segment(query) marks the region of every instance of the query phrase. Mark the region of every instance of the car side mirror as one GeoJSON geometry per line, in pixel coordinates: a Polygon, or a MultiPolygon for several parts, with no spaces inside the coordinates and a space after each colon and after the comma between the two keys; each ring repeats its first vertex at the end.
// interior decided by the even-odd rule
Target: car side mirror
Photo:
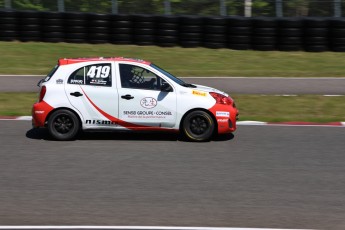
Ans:
{"type": "Polygon", "coordinates": [[[160,90],[163,92],[172,92],[173,91],[171,86],[167,83],[163,83],[161,86],[160,90]]]}

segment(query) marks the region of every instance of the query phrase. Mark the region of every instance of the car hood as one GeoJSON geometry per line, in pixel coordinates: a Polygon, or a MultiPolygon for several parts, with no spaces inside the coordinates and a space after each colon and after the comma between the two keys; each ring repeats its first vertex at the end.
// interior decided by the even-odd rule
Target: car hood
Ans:
{"type": "Polygon", "coordinates": [[[210,87],[201,85],[193,84],[194,85],[197,87],[192,89],[194,90],[198,90],[208,92],[213,92],[221,94],[227,97],[229,96],[228,94],[220,90],[210,87]]]}

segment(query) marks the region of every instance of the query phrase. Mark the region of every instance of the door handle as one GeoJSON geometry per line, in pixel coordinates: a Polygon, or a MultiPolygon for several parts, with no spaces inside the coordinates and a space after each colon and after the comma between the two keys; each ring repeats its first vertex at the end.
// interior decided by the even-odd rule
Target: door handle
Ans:
{"type": "Polygon", "coordinates": [[[128,94],[126,95],[121,96],[121,98],[128,100],[135,98],[134,97],[128,94]]]}
{"type": "Polygon", "coordinates": [[[82,96],[84,95],[79,92],[74,92],[69,94],[76,97],[82,96]]]}

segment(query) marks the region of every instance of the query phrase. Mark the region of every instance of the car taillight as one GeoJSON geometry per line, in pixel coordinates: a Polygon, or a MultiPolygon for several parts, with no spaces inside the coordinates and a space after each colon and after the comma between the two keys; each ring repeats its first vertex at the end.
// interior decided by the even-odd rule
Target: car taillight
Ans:
{"type": "Polygon", "coordinates": [[[208,93],[215,99],[217,104],[231,105],[233,104],[233,100],[229,97],[227,97],[221,94],[213,92],[208,93]]]}
{"type": "Polygon", "coordinates": [[[42,86],[41,89],[39,96],[39,101],[40,103],[43,99],[46,93],[46,86],[42,86]]]}

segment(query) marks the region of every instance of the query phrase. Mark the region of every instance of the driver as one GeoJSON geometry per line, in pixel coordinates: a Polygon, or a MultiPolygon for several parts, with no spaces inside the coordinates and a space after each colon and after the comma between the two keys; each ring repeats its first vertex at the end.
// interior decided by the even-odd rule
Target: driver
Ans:
{"type": "Polygon", "coordinates": [[[127,88],[153,88],[153,85],[156,80],[157,79],[153,78],[149,81],[144,81],[144,80],[143,76],[135,75],[132,65],[122,64],[120,64],[120,68],[121,82],[122,87],[127,88]]]}

